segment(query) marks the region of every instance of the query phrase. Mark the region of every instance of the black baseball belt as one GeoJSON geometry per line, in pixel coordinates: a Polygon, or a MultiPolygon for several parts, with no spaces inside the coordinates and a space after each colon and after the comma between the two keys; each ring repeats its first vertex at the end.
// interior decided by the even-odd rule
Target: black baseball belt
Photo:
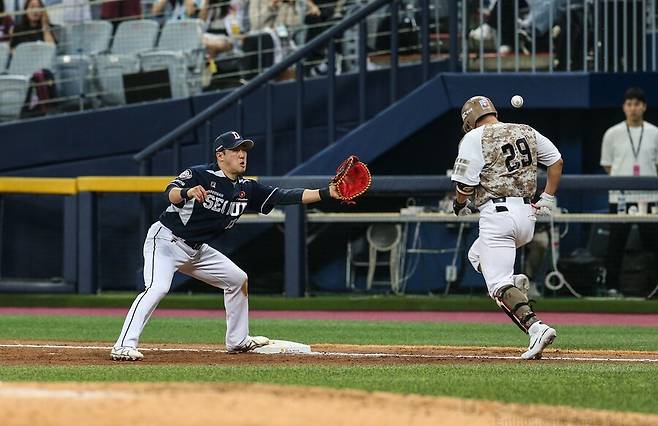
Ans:
{"type": "MultiPolygon", "coordinates": [[[[507,201],[507,197],[499,197],[495,198],[491,198],[491,201],[495,204],[500,203],[504,203],[507,201]]],[[[505,206],[495,206],[496,210],[496,212],[505,212],[509,211],[507,207],[505,206]]],[[[527,197],[523,197],[523,200],[524,204],[529,204],[531,203],[531,199],[527,197]]]]}
{"type": "Polygon", "coordinates": [[[183,240],[181,238],[180,242],[181,241],[194,250],[196,250],[195,251],[200,249],[204,243],[200,242],[195,242],[183,240]]]}

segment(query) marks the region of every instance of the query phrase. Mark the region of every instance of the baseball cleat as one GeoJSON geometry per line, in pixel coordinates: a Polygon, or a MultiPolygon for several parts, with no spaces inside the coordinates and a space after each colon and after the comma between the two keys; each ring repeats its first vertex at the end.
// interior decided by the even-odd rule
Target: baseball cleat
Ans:
{"type": "Polygon", "coordinates": [[[545,347],[552,344],[557,335],[556,330],[538,321],[533,324],[528,331],[529,332],[530,342],[528,350],[521,355],[521,359],[539,359],[542,357],[542,353],[545,347]]]}
{"type": "Polygon", "coordinates": [[[112,360],[119,361],[138,361],[143,359],[143,354],[135,348],[131,347],[121,347],[117,348],[112,348],[110,355],[112,360]]]}
{"type": "Polygon", "coordinates": [[[267,337],[261,336],[247,336],[247,342],[240,346],[229,348],[226,349],[229,354],[234,354],[248,352],[253,351],[254,349],[262,347],[267,345],[271,342],[267,337]]]}
{"type": "Polygon", "coordinates": [[[527,298],[530,285],[530,282],[528,277],[524,274],[519,274],[517,275],[513,275],[513,285],[517,288],[518,288],[527,298]]]}

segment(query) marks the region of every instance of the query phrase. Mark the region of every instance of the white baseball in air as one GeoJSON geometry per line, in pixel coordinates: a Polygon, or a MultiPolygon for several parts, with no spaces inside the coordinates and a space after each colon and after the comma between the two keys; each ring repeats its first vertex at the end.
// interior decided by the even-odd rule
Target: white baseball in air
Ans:
{"type": "Polygon", "coordinates": [[[523,98],[519,95],[514,95],[511,99],[511,105],[515,108],[520,108],[522,107],[524,102],[523,98]]]}

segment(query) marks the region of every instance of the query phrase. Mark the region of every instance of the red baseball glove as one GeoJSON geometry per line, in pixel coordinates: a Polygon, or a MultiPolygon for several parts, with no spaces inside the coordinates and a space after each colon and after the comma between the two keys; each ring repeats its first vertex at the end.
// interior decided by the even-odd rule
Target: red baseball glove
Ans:
{"type": "Polygon", "coordinates": [[[331,183],[333,183],[340,198],[344,201],[349,202],[366,192],[370,186],[372,181],[371,174],[366,164],[360,161],[357,156],[351,154],[338,168],[335,177],[331,179],[331,183]]]}

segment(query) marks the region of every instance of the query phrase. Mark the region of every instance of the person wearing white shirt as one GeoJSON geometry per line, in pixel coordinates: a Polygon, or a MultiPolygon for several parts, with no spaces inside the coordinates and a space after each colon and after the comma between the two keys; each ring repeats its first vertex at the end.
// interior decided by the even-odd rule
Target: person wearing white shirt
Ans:
{"type": "Polygon", "coordinates": [[[642,119],[647,108],[643,91],[637,88],[631,88],[626,91],[624,99],[623,110],[626,116],[625,120],[609,128],[604,134],[602,143],[600,164],[610,176],[658,176],[658,127],[642,119]]]}
{"type": "MultiPolygon", "coordinates": [[[[626,119],[608,129],[603,135],[600,164],[610,176],[658,176],[658,128],[643,119],[647,108],[644,91],[640,88],[632,87],[625,91],[623,109],[626,119]]],[[[625,247],[632,224],[611,224],[607,256],[606,254],[607,284],[608,289],[619,288],[619,278],[625,247]]],[[[640,212],[645,214],[658,200],[658,193],[651,191],[623,191],[627,207],[643,205],[640,212]]],[[[640,235],[645,250],[652,251],[658,262],[658,226],[651,224],[641,224],[640,235]]],[[[611,214],[618,212],[617,201],[621,191],[610,191],[609,201],[611,214]]]]}

